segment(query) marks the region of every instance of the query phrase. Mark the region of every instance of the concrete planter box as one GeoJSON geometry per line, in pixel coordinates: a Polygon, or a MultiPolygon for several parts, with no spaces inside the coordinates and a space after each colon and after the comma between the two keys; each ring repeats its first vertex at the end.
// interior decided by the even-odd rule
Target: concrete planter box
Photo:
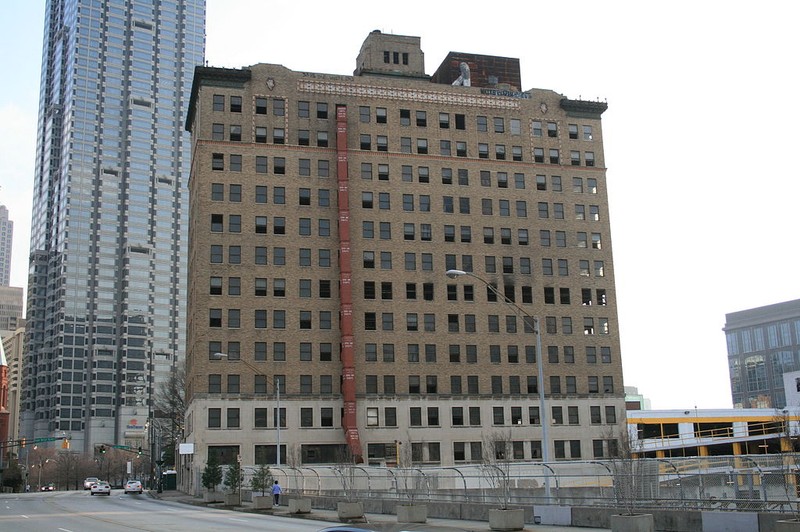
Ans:
{"type": "Polygon", "coordinates": [[[776,521],[774,529],[775,532],[796,532],[800,531],[800,520],[794,519],[784,519],[776,521]]]}
{"type": "Polygon", "coordinates": [[[524,510],[520,509],[489,509],[489,526],[490,530],[501,531],[510,531],[523,530],[524,526],[524,510]]]}
{"type": "Polygon", "coordinates": [[[423,504],[401,505],[396,505],[397,521],[399,523],[426,523],[427,519],[427,506],[423,504]]]}
{"type": "Polygon", "coordinates": [[[363,503],[359,502],[337,502],[337,510],[338,518],[342,521],[357,519],[362,518],[364,515],[363,503]]]}
{"type": "Polygon", "coordinates": [[[224,494],[224,504],[227,506],[238,506],[240,502],[239,494],[231,494],[228,493],[224,494]]]}
{"type": "Polygon", "coordinates": [[[293,498],[288,500],[288,507],[289,513],[294,514],[303,514],[311,512],[311,499],[303,498],[293,498]]]}
{"type": "Polygon", "coordinates": [[[208,491],[203,493],[203,502],[208,503],[223,502],[223,492],[208,491]]]}
{"type": "Polygon", "coordinates": [[[631,515],[610,515],[611,532],[654,532],[655,528],[654,523],[654,518],[652,514],[635,514],[631,515]]]}
{"type": "Polygon", "coordinates": [[[270,509],[273,505],[273,497],[269,495],[254,495],[252,498],[253,504],[255,509],[270,509]]]}

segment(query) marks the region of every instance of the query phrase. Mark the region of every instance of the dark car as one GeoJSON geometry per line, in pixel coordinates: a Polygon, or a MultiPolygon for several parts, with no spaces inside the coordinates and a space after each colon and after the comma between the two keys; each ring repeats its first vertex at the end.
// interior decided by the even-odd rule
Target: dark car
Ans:
{"type": "Polygon", "coordinates": [[[41,491],[54,491],[55,489],[55,485],[52,483],[45,485],[40,488],[41,491]]]}
{"type": "Polygon", "coordinates": [[[318,531],[321,532],[377,532],[372,529],[368,529],[346,525],[342,525],[340,526],[329,527],[318,531]]]}

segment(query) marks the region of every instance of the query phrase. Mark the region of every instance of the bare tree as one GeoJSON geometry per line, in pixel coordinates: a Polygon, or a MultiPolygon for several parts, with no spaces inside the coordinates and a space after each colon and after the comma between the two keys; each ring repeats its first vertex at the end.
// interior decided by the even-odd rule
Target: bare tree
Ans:
{"type": "Polygon", "coordinates": [[[410,438],[405,442],[399,441],[395,442],[397,455],[397,468],[396,475],[398,495],[404,496],[408,503],[412,505],[417,501],[420,495],[428,490],[428,479],[419,468],[414,466],[413,446],[410,438]]]}
{"type": "Polygon", "coordinates": [[[501,509],[505,510],[509,509],[511,501],[511,481],[510,474],[513,445],[510,432],[495,431],[484,437],[483,446],[483,458],[481,468],[484,474],[490,481],[499,501],[501,509]]]}
{"type": "Polygon", "coordinates": [[[182,437],[184,417],[186,412],[185,389],[186,382],[185,375],[185,369],[183,365],[175,365],[172,370],[169,379],[161,384],[157,389],[154,396],[154,417],[158,419],[163,432],[164,441],[163,445],[165,465],[175,465],[175,447],[182,437]]]}
{"type": "Polygon", "coordinates": [[[614,478],[614,489],[616,500],[624,509],[624,515],[635,515],[642,500],[653,498],[653,480],[658,478],[657,466],[640,455],[642,451],[640,442],[635,436],[636,427],[621,427],[619,435],[614,434],[613,428],[609,440],[616,442],[615,449],[609,450],[614,478]]]}
{"type": "Polygon", "coordinates": [[[356,465],[358,457],[354,455],[348,446],[344,446],[337,454],[337,464],[333,469],[334,472],[341,484],[346,501],[351,502],[355,501],[358,493],[357,486],[357,480],[358,478],[356,465]]]}

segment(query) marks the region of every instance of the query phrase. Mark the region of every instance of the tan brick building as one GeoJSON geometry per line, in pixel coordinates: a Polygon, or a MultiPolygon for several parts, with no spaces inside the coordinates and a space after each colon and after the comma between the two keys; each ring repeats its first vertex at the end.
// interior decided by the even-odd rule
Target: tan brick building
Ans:
{"type": "Polygon", "coordinates": [[[571,100],[547,89],[520,90],[519,60],[452,52],[433,77],[425,75],[419,38],[373,32],[366,38],[353,76],[297,72],[269,63],[241,69],[197,68],[187,124],[193,138],[190,210],[189,305],[187,360],[188,404],[186,441],[194,444],[194,455],[184,457],[194,488],[210,451],[227,463],[240,455],[243,465],[276,464],[276,444],[281,441],[281,463],[332,463],[347,449],[372,464],[395,463],[397,449],[415,463],[447,465],[479,461],[487,441],[503,433],[515,460],[542,459],[536,336],[524,315],[540,318],[550,455],[555,459],[588,459],[608,454],[608,437],[624,424],[624,401],[601,124],[605,103],[571,100]],[[452,268],[472,273],[450,280],[444,273],[452,268]],[[278,401],[285,425],[276,431],[278,401]]]}

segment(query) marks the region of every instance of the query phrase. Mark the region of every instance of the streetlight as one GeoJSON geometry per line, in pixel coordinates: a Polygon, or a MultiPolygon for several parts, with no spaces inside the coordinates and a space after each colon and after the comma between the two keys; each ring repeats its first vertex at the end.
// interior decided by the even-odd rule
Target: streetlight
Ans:
{"type": "MultiPolygon", "coordinates": [[[[42,470],[45,464],[49,463],[52,460],[48,459],[45,459],[39,458],[38,468],[38,488],[41,492],[42,484],[42,470]]],[[[35,463],[34,466],[35,468],[35,463]]]]}
{"type": "MultiPolygon", "coordinates": [[[[546,409],[544,381],[543,356],[541,345],[541,334],[540,321],[502,293],[493,285],[485,279],[471,272],[461,270],[451,269],[446,272],[447,278],[454,279],[463,276],[468,276],[476,279],[486,285],[496,296],[522,316],[524,323],[527,317],[533,324],[536,337],[536,354],[537,364],[540,412],[540,421],[542,428],[542,461],[546,464],[550,461],[549,438],[549,417],[546,409]]],[[[549,502],[551,496],[549,475],[545,472],[545,495],[549,502]]]]}
{"type": "MultiPolygon", "coordinates": [[[[280,382],[276,377],[274,380],[274,385],[276,392],[276,405],[277,409],[276,420],[276,467],[281,467],[281,409],[280,386],[280,382]]],[[[260,375],[266,377],[266,375],[259,369],[245,360],[239,358],[237,360],[253,371],[255,375],[260,375]]],[[[211,356],[215,359],[224,358],[230,358],[227,353],[216,352],[211,356]]]]}

